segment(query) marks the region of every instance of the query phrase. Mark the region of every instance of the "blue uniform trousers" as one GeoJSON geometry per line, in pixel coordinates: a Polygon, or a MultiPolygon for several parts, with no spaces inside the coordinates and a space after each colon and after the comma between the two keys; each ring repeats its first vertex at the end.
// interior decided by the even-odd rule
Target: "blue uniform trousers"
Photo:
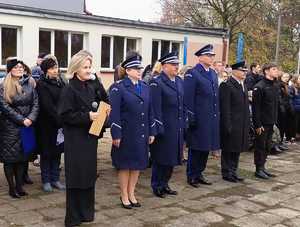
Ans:
{"type": "Polygon", "coordinates": [[[166,188],[171,177],[173,172],[173,166],[163,165],[158,164],[154,162],[153,161],[152,168],[151,186],[153,190],[158,189],[162,189],[166,188]]]}
{"type": "Polygon", "coordinates": [[[196,150],[189,148],[188,153],[187,171],[187,176],[188,180],[192,180],[200,177],[203,171],[205,170],[209,154],[209,151],[204,151],[196,150]]]}

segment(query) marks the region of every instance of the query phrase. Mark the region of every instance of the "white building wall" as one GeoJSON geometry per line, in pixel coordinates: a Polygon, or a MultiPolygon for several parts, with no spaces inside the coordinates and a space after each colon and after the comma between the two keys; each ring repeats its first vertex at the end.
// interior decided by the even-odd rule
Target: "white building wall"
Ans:
{"type": "Polygon", "coordinates": [[[152,39],[183,42],[184,36],[188,35],[189,42],[213,43],[222,44],[222,38],[213,37],[209,37],[202,35],[191,35],[166,31],[156,31],[147,29],[119,27],[95,24],[89,23],[91,24],[77,22],[35,17],[17,15],[3,14],[0,14],[0,25],[7,25],[19,27],[21,32],[19,57],[23,59],[28,65],[34,65],[38,54],[39,46],[39,29],[44,29],[72,31],[86,33],[86,47],[94,56],[94,67],[100,70],[101,56],[101,35],[112,35],[139,38],[141,43],[138,43],[145,64],[151,62],[152,48],[152,39]]]}

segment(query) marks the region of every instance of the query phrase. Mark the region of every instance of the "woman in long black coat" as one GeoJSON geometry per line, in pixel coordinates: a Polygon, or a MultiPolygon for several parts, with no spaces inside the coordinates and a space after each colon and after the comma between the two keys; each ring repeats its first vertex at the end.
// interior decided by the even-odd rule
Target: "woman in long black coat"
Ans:
{"type": "Polygon", "coordinates": [[[0,86],[0,107],[1,117],[0,121],[1,125],[0,130],[0,139],[1,143],[0,152],[0,161],[4,163],[4,171],[9,187],[9,195],[14,198],[19,198],[28,194],[22,188],[24,168],[27,158],[24,152],[20,135],[23,127],[30,127],[37,119],[39,108],[37,94],[34,87],[33,80],[31,77],[24,77],[24,63],[14,58],[12,58],[7,61],[7,74],[3,82],[0,86]],[[15,177],[16,182],[13,181],[15,177]]]}
{"type": "Polygon", "coordinates": [[[98,116],[93,107],[95,102],[98,103],[105,98],[100,96],[101,92],[98,92],[99,86],[95,84],[95,80],[91,80],[91,70],[92,58],[87,54],[77,54],[72,57],[67,74],[70,83],[63,89],[58,111],[63,123],[64,139],[66,191],[66,209],[65,226],[74,226],[79,225],[83,222],[90,222],[94,220],[95,186],[97,175],[97,155],[98,137],[89,134],[89,130],[92,123],[98,116]]]}
{"type": "Polygon", "coordinates": [[[221,119],[220,123],[221,139],[221,149],[222,147],[221,159],[222,173],[223,179],[232,182],[237,182],[243,180],[237,173],[239,158],[241,152],[247,151],[248,147],[249,125],[250,121],[249,114],[249,109],[248,92],[246,87],[243,83],[246,74],[242,70],[246,70],[243,63],[233,64],[233,76],[226,81],[221,83],[220,88],[220,115],[221,119]]]}
{"type": "Polygon", "coordinates": [[[62,190],[66,189],[64,185],[60,183],[59,179],[60,175],[60,166],[61,154],[63,151],[63,136],[62,125],[57,111],[58,103],[64,84],[58,73],[58,65],[56,60],[52,58],[47,58],[41,63],[41,68],[44,73],[43,75],[37,83],[37,89],[40,107],[40,112],[37,123],[37,132],[39,148],[41,153],[40,160],[41,174],[43,186],[43,190],[47,192],[51,192],[53,187],[62,190]]]}

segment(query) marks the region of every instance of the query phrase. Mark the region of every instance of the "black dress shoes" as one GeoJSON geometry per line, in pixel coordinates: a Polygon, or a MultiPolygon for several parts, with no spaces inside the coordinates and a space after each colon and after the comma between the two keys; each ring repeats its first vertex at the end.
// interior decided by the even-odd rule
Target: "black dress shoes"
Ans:
{"type": "Polygon", "coordinates": [[[173,190],[168,186],[164,188],[164,192],[169,195],[177,195],[178,194],[177,191],[173,190]]]}
{"type": "Polygon", "coordinates": [[[165,191],[162,189],[153,189],[153,191],[154,195],[160,198],[165,198],[166,196],[165,191]]]}
{"type": "Polygon", "coordinates": [[[282,150],[278,147],[280,146],[276,145],[275,146],[271,148],[270,154],[273,155],[277,155],[282,153],[282,150]]]}
{"type": "Polygon", "coordinates": [[[129,200],[131,204],[132,207],[141,207],[141,204],[138,202],[134,203],[130,200],[129,200]]]}
{"type": "Polygon", "coordinates": [[[269,179],[269,176],[267,175],[266,174],[263,170],[259,170],[255,172],[255,176],[258,178],[265,179],[269,179]]]}
{"type": "Polygon", "coordinates": [[[26,191],[22,190],[17,190],[17,194],[21,196],[27,196],[28,194],[26,191]]]}
{"type": "Polygon", "coordinates": [[[223,180],[233,183],[237,183],[239,181],[237,179],[232,176],[223,176],[223,180]]]}
{"type": "Polygon", "coordinates": [[[198,179],[198,182],[201,184],[208,185],[212,185],[212,183],[206,180],[202,174],[198,179]]]}
{"type": "Polygon", "coordinates": [[[120,196],[120,200],[123,208],[126,209],[132,209],[132,207],[131,203],[129,204],[124,204],[121,197],[120,196]]]}
{"type": "Polygon", "coordinates": [[[245,179],[237,175],[233,175],[233,176],[237,181],[241,182],[245,181],[243,180],[245,179]]]}
{"type": "Polygon", "coordinates": [[[283,145],[279,145],[278,148],[283,151],[289,150],[290,149],[286,146],[282,144],[283,145]]]}
{"type": "Polygon", "coordinates": [[[265,169],[261,170],[269,177],[273,178],[274,177],[278,177],[276,175],[266,171],[265,169]]]}
{"type": "Polygon", "coordinates": [[[200,187],[199,182],[198,180],[194,179],[188,179],[187,181],[189,185],[194,186],[192,187],[199,188],[200,187]]]}
{"type": "Polygon", "coordinates": [[[10,197],[15,198],[21,198],[21,196],[14,190],[9,190],[9,193],[10,197]]]}

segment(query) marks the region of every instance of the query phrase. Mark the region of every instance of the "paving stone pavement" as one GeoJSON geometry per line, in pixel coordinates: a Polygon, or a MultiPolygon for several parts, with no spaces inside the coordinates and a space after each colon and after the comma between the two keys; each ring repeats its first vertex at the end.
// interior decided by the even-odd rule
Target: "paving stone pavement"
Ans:
{"type": "MultiPolygon", "coordinates": [[[[142,173],[137,188],[137,195],[143,207],[127,211],[120,207],[119,194],[116,172],[111,166],[109,133],[99,142],[98,169],[100,175],[96,187],[96,217],[94,222],[83,226],[118,227],[196,227],[206,226],[225,227],[237,226],[248,227],[262,227],[266,226],[283,227],[300,227],[300,145],[291,145],[290,150],[278,156],[269,156],[267,167],[279,177],[265,181],[256,179],[253,175],[254,168],[253,161],[253,154],[249,152],[241,154],[240,175],[246,178],[245,183],[230,183],[223,181],[220,175],[220,160],[210,158],[206,172],[207,178],[213,182],[213,186],[202,186],[197,189],[186,184],[185,165],[176,167],[170,186],[180,193],[176,196],[169,196],[163,200],[153,196],[150,187],[150,180],[151,172],[149,168],[142,173]]],[[[41,189],[40,173],[39,168],[30,165],[30,174],[34,181],[33,185],[26,185],[25,189],[31,195],[22,199],[11,199],[7,194],[7,187],[1,164],[0,169],[0,227],[10,226],[15,227],[59,227],[64,226],[65,204],[65,193],[57,190],[51,193],[44,193],[41,189]]]]}

